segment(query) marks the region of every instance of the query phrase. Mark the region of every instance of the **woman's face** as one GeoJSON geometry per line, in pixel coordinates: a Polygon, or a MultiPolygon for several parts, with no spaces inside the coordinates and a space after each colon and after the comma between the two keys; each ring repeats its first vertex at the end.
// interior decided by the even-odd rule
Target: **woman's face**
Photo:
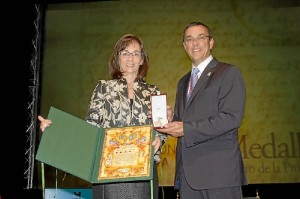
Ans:
{"type": "Polygon", "coordinates": [[[123,76],[132,75],[137,76],[140,65],[144,64],[143,63],[143,58],[141,54],[141,48],[139,44],[135,41],[132,41],[124,50],[120,52],[119,57],[119,61],[120,69],[123,73],[123,76]]]}

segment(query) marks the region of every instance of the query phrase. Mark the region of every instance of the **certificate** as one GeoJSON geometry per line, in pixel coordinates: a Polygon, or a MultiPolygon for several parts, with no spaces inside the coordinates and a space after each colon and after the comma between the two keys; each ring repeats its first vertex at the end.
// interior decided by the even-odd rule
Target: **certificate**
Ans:
{"type": "Polygon", "coordinates": [[[37,160],[92,183],[98,183],[117,182],[139,180],[151,180],[153,175],[153,150],[152,141],[154,137],[153,125],[131,126],[116,128],[99,128],[83,120],[73,116],[51,106],[49,113],[48,118],[52,120],[52,124],[46,128],[42,135],[36,156],[37,160]]]}
{"type": "Polygon", "coordinates": [[[162,94],[158,95],[152,95],[151,98],[151,103],[152,119],[154,128],[160,128],[166,124],[168,123],[167,114],[167,99],[166,94],[162,94]]]}
{"type": "Polygon", "coordinates": [[[110,179],[127,178],[138,176],[140,177],[145,176],[149,176],[150,172],[151,148],[152,139],[151,138],[151,126],[132,126],[134,127],[117,128],[105,129],[105,135],[102,153],[102,157],[100,161],[100,168],[98,174],[98,180],[110,179]]]}

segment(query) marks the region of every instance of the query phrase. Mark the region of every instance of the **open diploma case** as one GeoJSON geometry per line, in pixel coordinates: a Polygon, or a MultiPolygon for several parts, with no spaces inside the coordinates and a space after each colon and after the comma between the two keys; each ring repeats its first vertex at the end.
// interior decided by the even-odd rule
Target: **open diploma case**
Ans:
{"type": "Polygon", "coordinates": [[[136,126],[116,128],[100,128],[88,123],[87,122],[55,108],[51,107],[48,115],[48,119],[52,120],[52,124],[43,132],[36,156],[37,160],[78,177],[91,183],[121,182],[137,180],[151,180],[153,176],[153,152],[152,141],[154,137],[154,133],[152,125],[136,126]]]}
{"type": "Polygon", "coordinates": [[[165,94],[160,94],[158,95],[151,95],[151,101],[152,117],[153,125],[155,129],[157,129],[161,128],[166,124],[168,123],[167,114],[167,95],[165,94]]]}

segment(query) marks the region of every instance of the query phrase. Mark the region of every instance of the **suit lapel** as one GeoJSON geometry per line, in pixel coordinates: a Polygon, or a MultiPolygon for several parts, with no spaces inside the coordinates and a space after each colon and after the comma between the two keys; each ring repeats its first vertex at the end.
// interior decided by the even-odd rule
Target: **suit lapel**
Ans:
{"type": "MultiPolygon", "coordinates": [[[[212,61],[210,62],[202,73],[195,86],[190,97],[188,102],[186,104],[186,108],[188,107],[190,103],[198,92],[202,90],[205,86],[210,78],[211,78],[213,74],[216,69],[217,63],[218,63],[216,59],[212,59],[212,61]]],[[[187,99],[186,97],[185,99],[187,99]]]]}
{"type": "Polygon", "coordinates": [[[183,100],[184,98],[183,103],[184,105],[187,104],[187,97],[188,89],[190,81],[191,72],[189,72],[186,76],[185,80],[184,81],[184,85],[183,92],[184,90],[184,95],[183,100]]]}

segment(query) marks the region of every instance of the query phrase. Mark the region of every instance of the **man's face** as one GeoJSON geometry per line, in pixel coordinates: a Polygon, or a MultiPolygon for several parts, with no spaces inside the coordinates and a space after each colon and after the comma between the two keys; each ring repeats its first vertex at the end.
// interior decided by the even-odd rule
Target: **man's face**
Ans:
{"type": "Polygon", "coordinates": [[[208,31],[205,26],[200,25],[196,25],[198,26],[192,26],[187,29],[185,33],[184,42],[183,40],[183,45],[187,53],[190,57],[194,65],[196,66],[207,58],[210,54],[210,50],[213,48],[214,42],[213,38],[211,38],[208,31]]]}

